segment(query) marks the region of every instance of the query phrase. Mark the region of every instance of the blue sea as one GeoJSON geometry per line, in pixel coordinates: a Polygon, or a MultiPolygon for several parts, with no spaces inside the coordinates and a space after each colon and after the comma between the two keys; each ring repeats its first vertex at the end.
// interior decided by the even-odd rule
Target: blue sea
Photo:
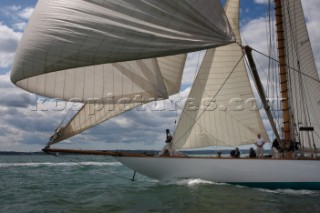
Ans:
{"type": "Polygon", "coordinates": [[[297,212],[307,213],[320,212],[320,191],[304,190],[269,190],[214,183],[197,179],[172,182],[162,182],[137,174],[132,182],[133,172],[110,157],[62,155],[58,156],[34,155],[23,155],[21,156],[0,156],[0,212],[103,212],[139,212],[176,212],[180,213],[217,212],[264,212],[268,213],[297,212]]]}

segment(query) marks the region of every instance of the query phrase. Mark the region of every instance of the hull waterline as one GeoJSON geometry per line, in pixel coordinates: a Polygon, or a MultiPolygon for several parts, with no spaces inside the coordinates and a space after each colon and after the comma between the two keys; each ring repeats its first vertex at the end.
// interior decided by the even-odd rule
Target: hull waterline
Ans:
{"type": "Polygon", "coordinates": [[[180,158],[158,157],[115,157],[115,159],[131,169],[139,173],[152,178],[163,181],[167,181],[183,179],[201,179],[214,182],[236,184],[251,187],[274,189],[303,189],[320,190],[320,160],[291,160],[251,159],[235,159],[213,158],[180,158]]]}

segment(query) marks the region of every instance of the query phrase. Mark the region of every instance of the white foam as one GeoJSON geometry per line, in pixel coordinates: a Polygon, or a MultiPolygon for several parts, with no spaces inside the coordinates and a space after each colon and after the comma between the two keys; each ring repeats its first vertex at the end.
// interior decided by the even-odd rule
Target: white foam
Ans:
{"type": "Polygon", "coordinates": [[[261,191],[270,193],[279,194],[293,195],[298,196],[304,195],[315,196],[320,196],[320,191],[305,190],[301,190],[285,189],[270,190],[268,189],[258,189],[261,191]]]}
{"type": "Polygon", "coordinates": [[[120,166],[121,164],[122,163],[114,162],[68,162],[56,163],[48,162],[45,162],[41,163],[0,163],[0,168],[17,167],[38,167],[42,166],[53,167],[66,167],[85,166],[120,166]]]}
{"type": "Polygon", "coordinates": [[[189,186],[206,185],[228,185],[223,183],[218,183],[210,181],[199,179],[186,179],[184,180],[173,181],[169,182],[165,182],[165,184],[172,185],[178,185],[189,186]]]}

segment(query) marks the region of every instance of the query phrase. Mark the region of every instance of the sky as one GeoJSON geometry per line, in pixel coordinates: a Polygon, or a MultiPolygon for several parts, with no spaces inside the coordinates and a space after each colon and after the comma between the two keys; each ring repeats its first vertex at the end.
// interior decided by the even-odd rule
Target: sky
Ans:
{"type": "MultiPolygon", "coordinates": [[[[37,96],[24,91],[14,86],[10,80],[10,73],[12,66],[16,49],[22,36],[24,30],[33,11],[37,1],[35,0],[0,0],[0,151],[40,151],[46,144],[50,136],[64,118],[70,116],[67,111],[62,111],[58,109],[65,106],[63,103],[59,103],[58,107],[53,107],[51,103],[46,102],[42,103],[37,96]]],[[[173,130],[175,126],[175,122],[179,117],[177,111],[170,109],[162,110],[163,103],[155,103],[147,106],[148,110],[144,112],[134,110],[111,120],[65,142],[59,147],[68,148],[97,149],[162,149],[164,138],[164,130],[168,128],[173,130]]],[[[241,4],[241,30],[242,38],[251,46],[258,50],[266,50],[265,11],[267,0],[243,0],[241,4]]],[[[302,0],[306,16],[309,33],[318,67],[320,67],[320,32],[317,27],[320,26],[320,14],[318,11],[320,4],[320,0],[302,0]]],[[[187,97],[192,82],[194,78],[199,59],[203,53],[197,53],[188,56],[189,62],[185,69],[181,93],[172,98],[183,97],[187,97]]],[[[270,131],[270,126],[266,128],[270,131]]]]}

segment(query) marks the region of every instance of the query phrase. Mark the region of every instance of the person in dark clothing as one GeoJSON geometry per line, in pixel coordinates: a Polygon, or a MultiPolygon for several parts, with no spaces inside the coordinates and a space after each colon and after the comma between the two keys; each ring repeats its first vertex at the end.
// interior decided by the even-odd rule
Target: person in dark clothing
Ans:
{"type": "Polygon", "coordinates": [[[274,139],[273,143],[272,144],[272,158],[274,158],[278,159],[280,156],[280,145],[277,139],[274,139]]]}
{"type": "Polygon", "coordinates": [[[230,153],[231,157],[236,158],[240,158],[241,153],[240,152],[239,148],[235,148],[237,149],[231,151],[230,153]]]}
{"type": "Polygon", "coordinates": [[[256,158],[256,154],[255,150],[251,147],[249,151],[249,158],[256,158]]]}
{"type": "Polygon", "coordinates": [[[166,155],[173,156],[174,152],[172,144],[172,139],[173,139],[170,133],[170,130],[168,129],[166,129],[166,137],[165,144],[166,144],[163,149],[161,153],[159,154],[162,155],[166,155]]]}
{"type": "Polygon", "coordinates": [[[166,141],[164,142],[169,143],[173,142],[172,141],[172,137],[170,133],[170,130],[168,129],[166,129],[166,141]]]}
{"type": "Polygon", "coordinates": [[[280,150],[280,145],[277,139],[274,139],[274,140],[272,144],[272,148],[276,148],[279,152],[280,150]]]}

